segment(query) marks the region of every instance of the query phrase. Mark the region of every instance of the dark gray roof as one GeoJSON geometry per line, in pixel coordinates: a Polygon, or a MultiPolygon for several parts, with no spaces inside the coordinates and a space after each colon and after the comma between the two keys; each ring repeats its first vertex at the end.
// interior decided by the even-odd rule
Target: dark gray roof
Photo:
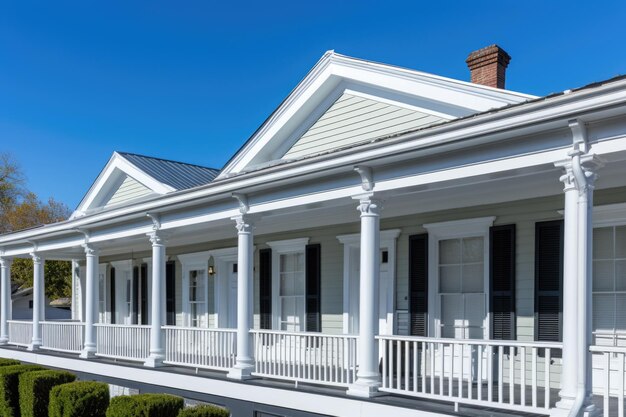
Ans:
{"type": "Polygon", "coordinates": [[[168,185],[178,190],[191,188],[209,183],[218,175],[219,170],[211,168],[168,160],[123,152],[117,152],[123,157],[140,169],[158,181],[168,185]]]}

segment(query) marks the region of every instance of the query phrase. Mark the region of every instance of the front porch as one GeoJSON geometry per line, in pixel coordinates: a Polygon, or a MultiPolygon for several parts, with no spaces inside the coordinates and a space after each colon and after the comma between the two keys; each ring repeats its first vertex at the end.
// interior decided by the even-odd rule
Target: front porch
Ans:
{"type": "MultiPolygon", "coordinates": [[[[406,397],[450,403],[457,412],[460,406],[477,407],[513,412],[548,415],[555,406],[561,381],[562,344],[558,343],[451,339],[409,336],[377,335],[381,380],[380,391],[391,395],[385,402],[393,404],[396,396],[399,403],[406,397]]],[[[358,369],[358,337],[354,335],[327,335],[318,333],[254,330],[250,334],[254,342],[254,376],[269,381],[283,381],[305,391],[325,386],[344,391],[356,381],[358,369]]],[[[200,375],[204,371],[215,371],[224,375],[236,364],[236,330],[163,326],[166,350],[163,371],[176,373],[183,369],[189,369],[200,375]]],[[[624,401],[625,385],[626,347],[592,345],[594,363],[601,364],[593,371],[594,401],[607,417],[623,417],[625,410],[624,401]]],[[[97,361],[108,360],[123,366],[146,363],[150,356],[150,326],[98,324],[97,361]]],[[[40,322],[42,339],[41,352],[49,351],[62,358],[77,359],[83,349],[82,339],[84,323],[63,321],[40,322]]],[[[32,321],[9,321],[9,345],[23,350],[31,344],[32,321]]],[[[205,375],[212,379],[217,374],[210,372],[205,375]]]]}

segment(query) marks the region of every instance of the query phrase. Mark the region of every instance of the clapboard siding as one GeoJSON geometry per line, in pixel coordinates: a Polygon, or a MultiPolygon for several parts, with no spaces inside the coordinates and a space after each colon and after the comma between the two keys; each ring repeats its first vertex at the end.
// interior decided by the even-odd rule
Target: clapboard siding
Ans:
{"type": "Polygon", "coordinates": [[[153,192],[148,188],[131,177],[127,176],[117,190],[113,194],[109,200],[104,205],[104,207],[122,203],[151,194],[153,192]]]}
{"type": "Polygon", "coordinates": [[[285,155],[284,158],[295,158],[327,151],[333,149],[369,141],[392,134],[415,129],[439,122],[444,119],[421,112],[365,98],[344,93],[300,138],[285,155]]]}

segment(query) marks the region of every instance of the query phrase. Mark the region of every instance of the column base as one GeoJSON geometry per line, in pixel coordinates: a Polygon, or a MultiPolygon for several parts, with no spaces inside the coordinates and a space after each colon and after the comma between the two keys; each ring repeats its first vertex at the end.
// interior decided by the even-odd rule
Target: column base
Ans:
{"type": "Polygon", "coordinates": [[[227,375],[228,378],[236,380],[246,380],[256,378],[252,374],[254,367],[253,365],[244,365],[238,364],[231,368],[227,375]]]}
{"type": "Polygon", "coordinates": [[[36,351],[40,350],[41,346],[41,342],[34,342],[27,346],[27,351],[36,351]]]}
{"type": "Polygon", "coordinates": [[[94,348],[84,348],[81,352],[79,356],[79,358],[84,359],[91,359],[96,358],[96,349],[94,348]]]}
{"type": "MultiPolygon", "coordinates": [[[[550,417],[568,417],[575,403],[575,399],[567,398],[562,398],[558,403],[557,401],[556,407],[550,410],[550,417]]],[[[591,403],[591,398],[589,398],[581,408],[580,412],[578,413],[578,417],[598,417],[602,415],[602,410],[591,403]]]]}
{"type": "Polygon", "coordinates": [[[164,366],[163,359],[165,358],[161,355],[150,355],[152,356],[148,357],[144,363],[145,368],[146,367],[155,368],[164,366]]]}
{"type": "Polygon", "coordinates": [[[379,391],[380,383],[378,382],[365,381],[361,381],[357,380],[357,381],[349,386],[346,394],[351,396],[363,398],[371,398],[381,396],[386,394],[379,391]]]}
{"type": "Polygon", "coordinates": [[[9,340],[9,338],[7,337],[0,337],[0,346],[3,345],[7,345],[9,340]]]}

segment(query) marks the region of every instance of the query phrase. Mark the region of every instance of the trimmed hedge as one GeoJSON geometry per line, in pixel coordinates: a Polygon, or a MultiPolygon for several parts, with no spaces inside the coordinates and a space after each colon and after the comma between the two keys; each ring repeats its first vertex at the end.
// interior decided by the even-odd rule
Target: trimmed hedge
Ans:
{"type": "Polygon", "coordinates": [[[229,417],[230,413],[227,409],[220,407],[212,405],[198,405],[181,410],[177,417],[229,417]]]}
{"type": "Polygon", "coordinates": [[[87,381],[79,381],[56,386],[50,391],[49,402],[49,417],[105,417],[109,403],[109,388],[106,383],[87,381]]]}
{"type": "Polygon", "coordinates": [[[12,366],[8,366],[0,367],[0,414],[4,417],[19,417],[20,415],[18,382],[19,384],[19,376],[21,373],[45,370],[41,367],[36,365],[16,365],[12,366]]]}
{"type": "Polygon", "coordinates": [[[120,396],[112,398],[108,409],[106,413],[106,417],[170,417],[177,416],[184,406],[184,400],[180,397],[167,394],[140,394],[129,396],[120,396]]]}
{"type": "Polygon", "coordinates": [[[10,366],[19,365],[22,363],[18,361],[13,359],[0,358],[0,367],[5,366],[10,366]]]}
{"type": "Polygon", "coordinates": [[[48,417],[48,413],[49,397],[51,389],[56,386],[74,381],[77,377],[73,374],[65,371],[45,370],[43,371],[29,372],[19,375],[19,398],[21,417],[48,417]]]}

